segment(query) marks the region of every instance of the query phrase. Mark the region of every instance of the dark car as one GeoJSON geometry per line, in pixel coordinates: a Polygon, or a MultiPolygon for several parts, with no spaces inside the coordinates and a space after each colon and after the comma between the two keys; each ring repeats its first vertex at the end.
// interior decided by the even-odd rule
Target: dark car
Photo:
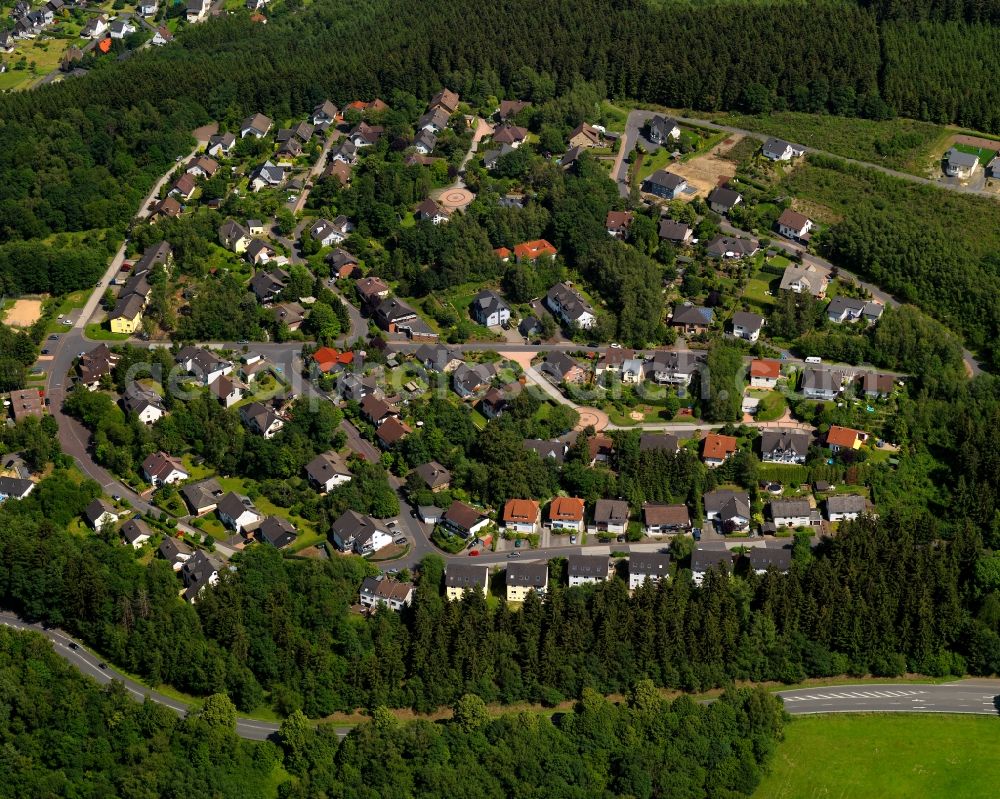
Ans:
{"type": "Polygon", "coordinates": [[[397,545],[405,545],[407,542],[407,538],[404,536],[401,537],[396,539],[394,543],[397,545]]]}
{"type": "Polygon", "coordinates": [[[56,341],[60,338],[58,334],[53,334],[48,336],[48,340],[52,341],[56,341]]]}
{"type": "Polygon", "coordinates": [[[47,348],[43,348],[41,351],[42,356],[43,355],[47,355],[49,354],[49,350],[47,348]]]}
{"type": "Polygon", "coordinates": [[[78,649],[78,645],[74,642],[70,642],[68,645],[71,650],[76,650],[78,649]]]}
{"type": "Polygon", "coordinates": [[[98,665],[99,668],[105,670],[108,668],[106,663],[104,662],[99,662],[98,665]]]}
{"type": "Polygon", "coordinates": [[[509,553],[507,557],[508,559],[512,558],[516,558],[520,557],[520,552],[515,551],[510,553],[509,553]]]}

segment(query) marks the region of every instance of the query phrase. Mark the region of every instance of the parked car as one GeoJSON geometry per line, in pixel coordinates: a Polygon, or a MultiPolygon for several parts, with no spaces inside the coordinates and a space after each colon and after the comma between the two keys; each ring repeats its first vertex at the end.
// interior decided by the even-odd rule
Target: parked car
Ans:
{"type": "Polygon", "coordinates": [[[513,558],[518,558],[520,555],[520,553],[515,551],[508,554],[508,559],[513,558]]]}
{"type": "Polygon", "coordinates": [[[469,552],[469,556],[472,557],[476,557],[480,555],[480,554],[479,550],[474,549],[469,552]]]}
{"type": "Polygon", "coordinates": [[[570,539],[570,543],[572,544],[576,544],[577,542],[577,537],[575,534],[571,534],[570,539]]]}
{"type": "Polygon", "coordinates": [[[396,539],[394,543],[397,545],[405,545],[407,542],[407,538],[404,536],[401,537],[396,539]]]}

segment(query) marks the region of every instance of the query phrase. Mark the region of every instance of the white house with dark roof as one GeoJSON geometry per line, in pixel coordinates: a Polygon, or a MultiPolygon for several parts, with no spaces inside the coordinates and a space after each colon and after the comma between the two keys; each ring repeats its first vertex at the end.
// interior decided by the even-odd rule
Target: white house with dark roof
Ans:
{"type": "Polygon", "coordinates": [[[191,476],[184,468],[180,460],[162,451],[149,454],[144,460],[141,467],[144,478],[155,487],[173,484],[187,479],[191,476]]]}
{"type": "Polygon", "coordinates": [[[229,492],[219,501],[216,512],[223,525],[239,533],[243,533],[249,528],[254,527],[263,520],[263,515],[256,509],[248,498],[242,497],[234,492],[229,492]]]}
{"type": "Polygon", "coordinates": [[[352,478],[352,474],[347,466],[346,460],[341,454],[334,451],[329,451],[318,455],[306,465],[305,470],[310,483],[323,492],[328,492],[341,485],[348,483],[352,478]]]}
{"type": "Polygon", "coordinates": [[[567,569],[568,583],[570,587],[605,582],[613,573],[613,561],[605,555],[570,555],[567,559],[567,569]]]}
{"type": "Polygon", "coordinates": [[[546,295],[546,304],[551,311],[561,318],[564,323],[571,326],[575,325],[583,329],[593,328],[597,324],[596,314],[592,306],[567,282],[561,282],[554,285],[546,295]]]}
{"type": "Polygon", "coordinates": [[[968,179],[978,170],[980,161],[977,154],[964,152],[953,147],[946,152],[944,160],[944,170],[945,175],[962,179],[968,179]]]}
{"type": "Polygon", "coordinates": [[[474,298],[472,304],[472,315],[476,322],[487,327],[502,325],[510,320],[511,313],[510,308],[502,298],[495,292],[488,290],[482,290],[474,298]]]}
{"type": "Polygon", "coordinates": [[[647,137],[652,144],[662,145],[678,141],[680,137],[681,131],[680,127],[676,120],[672,118],[665,117],[661,115],[656,115],[649,120],[647,124],[647,137]]]}
{"type": "Polygon", "coordinates": [[[751,342],[756,342],[759,338],[765,319],[757,313],[738,311],[733,314],[731,321],[732,325],[732,333],[734,337],[751,342]]]}
{"type": "Polygon", "coordinates": [[[762,148],[762,153],[765,158],[772,161],[789,161],[804,154],[805,148],[799,145],[792,144],[783,140],[772,137],[767,140],[762,148]]]}
{"type": "Polygon", "coordinates": [[[692,580],[697,586],[701,586],[709,569],[718,569],[731,574],[733,570],[733,556],[727,548],[718,546],[710,547],[700,544],[695,547],[691,557],[692,580]]]}
{"type": "Polygon", "coordinates": [[[832,522],[848,521],[853,520],[869,511],[868,501],[865,497],[855,494],[839,494],[828,497],[826,501],[827,519],[832,522]]]}
{"type": "Polygon", "coordinates": [[[139,549],[148,541],[152,538],[153,532],[146,523],[140,519],[130,519],[120,528],[120,533],[124,542],[130,545],[135,549],[139,549]]]}
{"type": "Polygon", "coordinates": [[[721,215],[725,215],[734,207],[742,201],[742,195],[738,192],[732,189],[720,186],[713,189],[708,195],[706,199],[709,206],[712,211],[721,215]]]}
{"type": "Polygon", "coordinates": [[[675,199],[686,191],[688,187],[687,181],[683,178],[664,169],[660,169],[645,179],[642,184],[642,191],[667,199],[675,199]]]}
{"type": "Polygon", "coordinates": [[[802,432],[785,429],[779,430],[765,430],[760,433],[761,461],[771,463],[802,464],[806,462],[809,447],[812,439],[809,433],[802,432]]]}
{"type": "Polygon", "coordinates": [[[628,561],[629,588],[632,592],[643,585],[648,581],[655,584],[669,579],[670,556],[666,553],[656,552],[635,552],[630,554],[628,561]]]}
{"type": "Polygon", "coordinates": [[[789,208],[784,210],[777,220],[777,228],[780,235],[793,240],[803,242],[808,241],[809,237],[814,225],[812,221],[804,215],[789,208]]]}
{"type": "Polygon", "coordinates": [[[97,498],[90,503],[84,511],[84,515],[88,523],[93,529],[98,530],[102,527],[108,524],[114,524],[118,522],[119,516],[113,506],[102,498],[97,498]]]}

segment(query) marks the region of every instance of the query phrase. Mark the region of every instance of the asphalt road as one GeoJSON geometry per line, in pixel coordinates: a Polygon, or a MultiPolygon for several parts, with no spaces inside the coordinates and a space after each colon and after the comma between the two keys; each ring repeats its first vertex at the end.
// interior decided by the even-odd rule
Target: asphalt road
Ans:
{"type": "Polygon", "coordinates": [[[780,691],[777,695],[783,699],[787,711],[793,715],[832,713],[908,712],[1000,715],[1000,680],[970,679],[940,685],[922,684],[879,684],[853,685],[780,691]]]}

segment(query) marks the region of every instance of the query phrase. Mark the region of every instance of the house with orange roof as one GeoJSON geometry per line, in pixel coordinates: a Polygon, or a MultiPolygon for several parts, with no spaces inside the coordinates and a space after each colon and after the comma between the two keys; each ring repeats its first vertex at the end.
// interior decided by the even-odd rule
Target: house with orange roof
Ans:
{"type": "Polygon", "coordinates": [[[728,457],[737,451],[738,443],[736,437],[712,433],[708,433],[703,442],[703,460],[708,467],[715,468],[723,464],[728,457]]]}
{"type": "Polygon", "coordinates": [[[544,239],[540,239],[517,244],[514,248],[514,254],[516,262],[533,262],[543,257],[554,259],[557,254],[557,249],[550,243],[544,239]]]}
{"type": "Polygon", "coordinates": [[[585,504],[583,499],[571,497],[556,497],[551,501],[548,512],[550,528],[554,531],[582,532],[584,527],[584,520],[585,504]]]}
{"type": "Polygon", "coordinates": [[[760,359],[756,359],[751,362],[750,369],[750,387],[760,389],[773,389],[781,375],[781,366],[779,361],[760,359]]]}
{"type": "Polygon", "coordinates": [[[540,507],[537,501],[527,499],[510,499],[505,504],[501,518],[505,530],[518,533],[529,534],[537,532],[540,519],[540,507]]]}
{"type": "Polygon", "coordinates": [[[321,372],[327,373],[353,364],[354,360],[354,353],[349,351],[341,352],[335,348],[327,347],[320,347],[313,355],[313,360],[321,372]]]}
{"type": "Polygon", "coordinates": [[[501,247],[495,248],[493,252],[502,262],[508,262],[512,254],[513,254],[511,250],[506,247],[502,246],[501,247]]]}
{"type": "Polygon", "coordinates": [[[867,434],[857,430],[834,425],[829,428],[826,437],[826,445],[834,452],[838,452],[842,450],[855,449],[859,449],[861,445],[867,438],[867,434]]]}

